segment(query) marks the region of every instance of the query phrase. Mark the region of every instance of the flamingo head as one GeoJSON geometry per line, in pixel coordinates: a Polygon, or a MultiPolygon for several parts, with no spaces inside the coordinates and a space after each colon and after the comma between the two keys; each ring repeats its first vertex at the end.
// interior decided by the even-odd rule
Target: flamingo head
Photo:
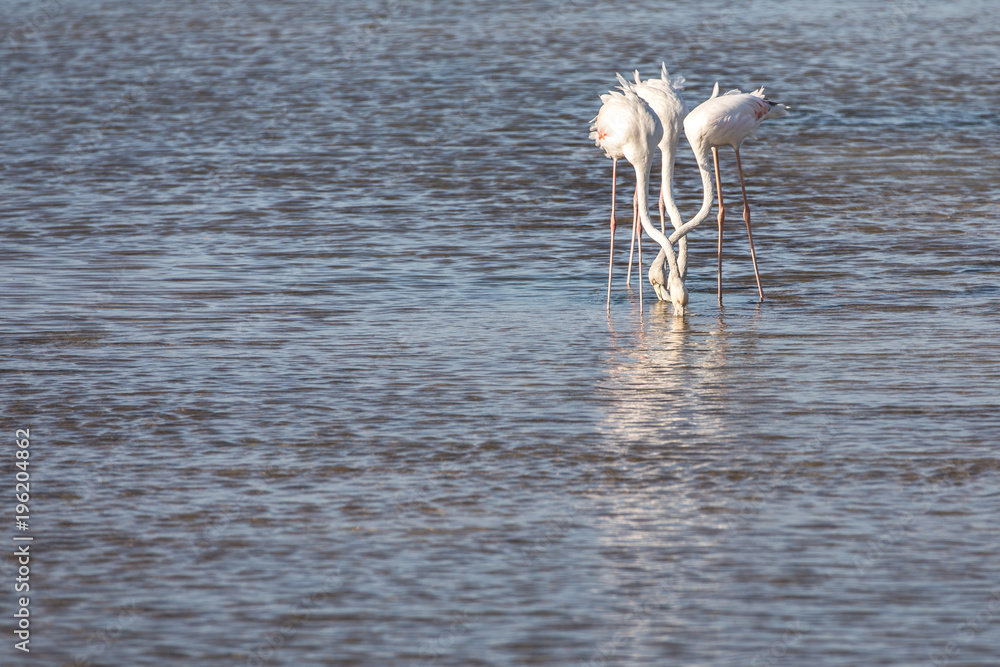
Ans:
{"type": "Polygon", "coordinates": [[[683,280],[676,271],[671,271],[668,279],[669,293],[671,301],[674,307],[674,315],[680,317],[684,316],[689,299],[689,295],[683,280]]]}
{"type": "MultiPolygon", "coordinates": [[[[772,101],[765,98],[764,88],[760,87],[749,94],[766,104],[766,108],[758,111],[758,116],[761,120],[780,117],[788,113],[789,107],[783,104],[772,101]]],[[[739,91],[730,91],[734,93],[739,91]]]]}
{"type": "Polygon", "coordinates": [[[659,300],[664,301],[669,300],[669,294],[668,279],[664,252],[661,250],[650,267],[648,274],[648,278],[659,300]]]}
{"type": "Polygon", "coordinates": [[[786,105],[769,100],[765,100],[769,107],[762,119],[768,119],[775,118],[787,115],[789,109],[786,105]]]}
{"type": "Polygon", "coordinates": [[[675,267],[668,270],[666,257],[662,248],[651,266],[648,273],[649,280],[660,301],[669,301],[673,304],[675,316],[684,316],[689,296],[684,282],[675,267]]]}

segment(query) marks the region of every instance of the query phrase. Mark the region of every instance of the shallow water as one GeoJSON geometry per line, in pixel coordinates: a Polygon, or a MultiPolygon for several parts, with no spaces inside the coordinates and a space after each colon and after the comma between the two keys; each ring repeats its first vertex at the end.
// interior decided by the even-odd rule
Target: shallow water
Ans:
{"type": "MultiPolygon", "coordinates": [[[[48,665],[777,665],[989,665],[1000,655],[1000,561],[996,559],[1000,425],[997,130],[998,6],[990,2],[779,2],[575,3],[374,2],[338,7],[316,2],[2,4],[0,217],[3,236],[3,487],[14,491],[15,428],[31,428],[31,660],[48,665]],[[611,164],[586,136],[615,71],[656,74],[661,60],[688,80],[683,96],[693,108],[711,89],[760,86],[794,113],[766,124],[743,152],[766,302],[758,306],[731,153],[722,151],[727,219],[723,309],[716,304],[714,219],[691,235],[690,315],[676,319],[647,286],[641,315],[637,287],[624,286],[626,233],[620,232],[611,314],[604,311],[611,164]]],[[[683,141],[676,178],[681,211],[690,217],[700,204],[698,171],[683,141]]],[[[12,647],[15,561],[2,560],[5,660],[29,661],[12,647]]],[[[619,176],[619,226],[628,226],[628,168],[619,176]]]]}

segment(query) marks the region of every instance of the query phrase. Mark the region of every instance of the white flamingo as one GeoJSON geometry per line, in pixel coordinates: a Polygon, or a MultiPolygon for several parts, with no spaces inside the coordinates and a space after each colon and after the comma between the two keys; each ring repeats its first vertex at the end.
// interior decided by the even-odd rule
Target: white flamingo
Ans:
{"type": "MultiPolygon", "coordinates": [[[[662,128],[659,121],[647,104],[634,93],[626,89],[621,93],[611,92],[601,96],[602,106],[591,127],[590,137],[613,161],[613,200],[611,220],[611,246],[609,262],[608,295],[607,307],[610,312],[610,299],[614,237],[616,226],[614,211],[616,168],[618,159],[625,158],[632,164],[636,174],[636,195],[639,218],[646,233],[660,244],[664,251],[670,267],[668,289],[677,314],[682,314],[687,301],[687,291],[679,274],[672,246],[663,233],[655,228],[650,221],[648,211],[648,184],[653,154],[662,138],[662,128]]],[[[642,286],[640,281],[640,311],[642,308],[642,286]]]]}
{"type": "MultiPolygon", "coordinates": [[[[652,78],[642,81],[638,69],[634,71],[635,84],[628,82],[619,75],[619,80],[623,88],[628,88],[646,102],[657,116],[663,129],[663,135],[658,145],[662,156],[661,167],[661,184],[658,202],[661,226],[661,231],[665,231],[665,209],[669,214],[674,229],[681,227],[683,222],[673,196],[673,175],[676,152],[682,129],[683,121],[688,112],[687,106],[677,93],[683,89],[684,77],[680,76],[670,80],[665,64],[661,62],[661,74],[659,79],[652,78]]],[[[681,280],[687,276],[687,238],[680,238],[677,260],[681,280]]],[[[665,255],[662,250],[653,264],[659,263],[661,273],[665,255]]],[[[654,287],[661,299],[668,300],[660,293],[660,285],[653,281],[654,287]]],[[[631,260],[628,273],[631,274],[631,260]]]]}
{"type": "Polygon", "coordinates": [[[734,148],[739,174],[744,206],[743,217],[746,224],[760,301],[764,299],[752,239],[749,208],[740,158],[740,147],[747,138],[756,138],[756,133],[763,120],[787,115],[788,106],[765,99],[763,87],[751,93],[743,93],[737,89],[720,96],[717,82],[711,97],[691,111],[684,120],[684,131],[698,162],[704,189],[703,205],[695,217],[672,234],[669,241],[674,242],[683,237],[707,217],[713,204],[712,180],[708,164],[710,154],[714,163],[715,179],[719,202],[718,221],[719,236],[718,245],[718,302],[722,304],[721,282],[723,225],[725,210],[722,197],[719,169],[718,147],[728,145],[734,148]]]}

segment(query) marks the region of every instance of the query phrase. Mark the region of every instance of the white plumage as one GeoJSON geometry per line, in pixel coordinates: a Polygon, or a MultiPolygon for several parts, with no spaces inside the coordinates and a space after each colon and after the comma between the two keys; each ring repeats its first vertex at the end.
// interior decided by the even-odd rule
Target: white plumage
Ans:
{"type": "MultiPolygon", "coordinates": [[[[670,268],[668,283],[676,314],[683,314],[687,299],[687,292],[679,275],[672,247],[663,233],[653,227],[648,214],[648,182],[654,153],[663,137],[662,125],[648,105],[626,86],[621,93],[610,92],[601,96],[602,106],[591,127],[590,137],[613,161],[613,200],[611,220],[611,252],[609,262],[608,297],[609,310],[615,226],[614,208],[616,169],[618,159],[625,158],[632,164],[636,174],[636,196],[639,216],[643,229],[664,249],[670,268]]],[[[640,280],[640,309],[642,306],[642,288],[640,280]]]]}
{"type": "Polygon", "coordinates": [[[718,301],[722,304],[721,280],[722,234],[725,209],[722,198],[717,147],[729,145],[733,147],[736,156],[744,204],[743,216],[746,224],[760,300],[763,296],[752,238],[750,215],[740,157],[740,147],[747,138],[756,138],[757,129],[764,120],[785,115],[789,107],[766,99],[762,87],[749,94],[734,89],[719,97],[719,87],[716,83],[711,97],[691,111],[684,120],[684,131],[698,162],[702,177],[704,192],[703,206],[695,217],[671,235],[670,242],[678,241],[707,217],[711,209],[713,197],[709,158],[714,162],[714,166],[719,199],[718,226],[719,230],[718,253],[718,301]]]}
{"type": "MultiPolygon", "coordinates": [[[[665,63],[661,63],[661,74],[659,79],[651,78],[643,82],[637,69],[634,73],[635,83],[631,84],[618,75],[623,88],[629,88],[650,105],[663,126],[663,136],[658,145],[662,155],[660,194],[658,199],[661,227],[661,231],[665,231],[665,211],[669,214],[672,225],[676,230],[684,224],[673,197],[673,174],[677,148],[683,127],[683,120],[688,112],[687,106],[678,93],[683,87],[684,77],[678,76],[671,81],[665,63]]],[[[658,297],[662,300],[668,300],[667,287],[668,278],[666,270],[665,254],[662,249],[650,266],[649,279],[658,297]]],[[[687,239],[683,236],[679,241],[677,265],[679,275],[682,281],[687,275],[687,239]]],[[[628,269],[631,274],[631,261],[628,269]]]]}

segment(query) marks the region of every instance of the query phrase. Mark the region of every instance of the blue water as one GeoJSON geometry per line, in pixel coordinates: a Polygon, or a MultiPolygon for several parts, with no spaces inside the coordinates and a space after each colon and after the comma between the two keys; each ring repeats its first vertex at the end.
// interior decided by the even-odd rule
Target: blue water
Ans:
{"type": "MultiPolygon", "coordinates": [[[[1,663],[59,665],[993,665],[1000,654],[1000,562],[997,555],[1000,390],[998,116],[992,101],[1000,64],[992,2],[739,2],[613,3],[245,2],[145,4],[123,0],[94,3],[1,3],[0,226],[3,242],[0,402],[7,538],[32,535],[30,656],[13,648],[16,562],[9,547],[0,563],[1,663]],[[691,235],[690,314],[683,318],[624,280],[627,236],[620,230],[611,312],[605,311],[611,164],[586,136],[615,71],[656,75],[661,61],[686,80],[689,107],[709,96],[712,86],[756,88],[793,108],[742,149],[765,299],[758,305],[731,152],[721,153],[727,202],[722,308],[716,303],[715,215],[691,235]],[[15,430],[30,428],[31,530],[14,527],[15,430]]],[[[697,168],[683,140],[675,179],[682,214],[690,217],[702,201],[697,168]]],[[[618,177],[619,227],[629,228],[629,168],[618,177]]]]}

